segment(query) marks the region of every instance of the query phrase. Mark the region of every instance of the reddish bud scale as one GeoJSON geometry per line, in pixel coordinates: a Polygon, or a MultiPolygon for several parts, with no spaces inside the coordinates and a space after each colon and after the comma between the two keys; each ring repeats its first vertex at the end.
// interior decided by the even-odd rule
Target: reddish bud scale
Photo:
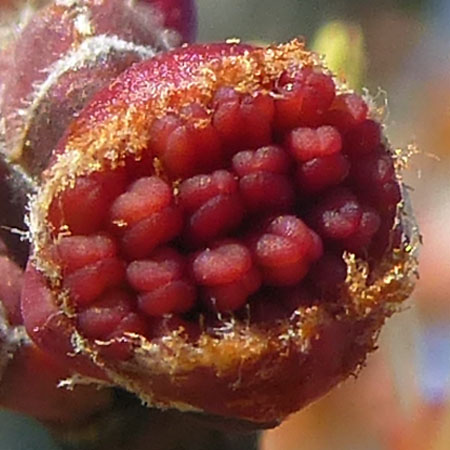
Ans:
{"type": "MultiPolygon", "coordinates": [[[[4,243],[0,238],[0,270],[2,274],[0,285],[0,406],[31,416],[49,424],[62,424],[77,423],[110,407],[113,399],[111,390],[85,386],[69,390],[57,387],[60,380],[70,377],[74,371],[71,358],[55,358],[40,349],[29,338],[24,328],[20,300],[23,284],[23,269],[18,266],[16,261],[23,263],[27,255],[26,247],[21,243],[19,235],[12,233],[11,228],[24,229],[23,218],[24,193],[28,188],[18,176],[19,174],[2,162],[0,166],[0,197],[2,224],[2,236],[6,237],[4,243]],[[67,408],[67,404],[71,404],[71,408],[67,408]]],[[[100,371],[95,371],[96,379],[101,376],[100,371]]]]}
{"type": "Polygon", "coordinates": [[[389,151],[378,151],[380,138],[367,123],[368,108],[362,97],[352,93],[335,95],[334,79],[322,68],[318,58],[295,41],[268,50],[233,44],[198,45],[171,52],[130,68],[86,108],[57,148],[59,156],[47,170],[40,191],[32,203],[30,221],[36,246],[25,283],[23,307],[30,335],[48,351],[65,356],[69,336],[78,336],[78,366],[81,373],[93,373],[97,361],[110,379],[156,405],[193,408],[263,424],[275,422],[319,396],[354,370],[374,344],[374,337],[391,306],[382,299],[385,291],[391,300],[402,301],[413,286],[407,266],[411,259],[399,242],[395,253],[386,239],[382,256],[372,250],[373,244],[383,238],[386,226],[393,227],[394,215],[388,214],[397,203],[389,185],[400,190],[389,151]],[[371,269],[371,284],[345,275],[357,270],[346,251],[356,252],[371,269]],[[367,191],[360,186],[360,179],[367,174],[372,182],[367,191]],[[63,338],[58,345],[48,337],[60,332],[63,338]],[[82,256],[79,248],[92,241],[92,248],[82,256]],[[397,279],[394,292],[383,280],[397,279]],[[74,149],[83,150],[83,158],[73,158],[74,149]],[[374,299],[369,309],[362,304],[365,298],[374,299]],[[31,289],[39,306],[31,306],[31,289]],[[381,168],[373,168],[367,161],[374,159],[381,168]],[[102,190],[107,178],[113,189],[102,190]],[[351,152],[342,144],[352,142],[351,152]],[[96,355],[89,362],[82,355],[96,355]],[[90,279],[95,270],[99,280],[90,279]]]}
{"type": "Polygon", "coordinates": [[[0,68],[0,111],[5,120],[5,153],[10,160],[21,165],[30,174],[38,176],[47,165],[53,149],[73,118],[96,92],[107,85],[131,64],[153,56],[156,52],[174,47],[183,41],[192,39],[196,29],[195,10],[192,0],[139,0],[135,2],[126,2],[122,0],[76,0],[72,2],[53,2],[36,14],[7,51],[13,62],[5,69],[0,68]]]}
{"type": "Polygon", "coordinates": [[[73,390],[58,387],[59,382],[64,379],[70,377],[71,371],[64,365],[60,364],[36,346],[30,343],[19,348],[3,373],[0,388],[0,403],[1,407],[31,416],[49,425],[61,426],[61,424],[76,426],[87,418],[108,410],[113,403],[113,392],[109,389],[101,389],[91,386],[74,386],[73,390]],[[66,406],[70,404],[70,409],[66,406]]]}
{"type": "Polygon", "coordinates": [[[84,419],[89,416],[109,407],[112,401],[112,392],[108,389],[99,390],[95,387],[82,386],[71,390],[58,388],[58,381],[71,376],[72,370],[39,349],[28,337],[23,326],[20,301],[23,282],[23,271],[9,257],[5,246],[0,242],[2,246],[0,261],[0,268],[2,275],[0,283],[0,321],[1,325],[0,338],[0,361],[1,365],[0,378],[0,406],[29,415],[47,423],[62,424],[75,423],[84,419]],[[71,403],[71,408],[67,408],[67,403],[71,403]]]}

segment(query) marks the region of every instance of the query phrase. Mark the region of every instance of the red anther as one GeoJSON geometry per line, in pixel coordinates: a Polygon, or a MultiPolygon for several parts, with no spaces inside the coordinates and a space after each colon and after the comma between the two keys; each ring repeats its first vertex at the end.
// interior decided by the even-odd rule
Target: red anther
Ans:
{"type": "Polygon", "coordinates": [[[288,86],[279,86],[279,91],[280,97],[275,99],[275,128],[283,131],[300,125],[301,121],[301,113],[303,101],[305,95],[299,86],[289,84],[288,86]]]}
{"type": "Polygon", "coordinates": [[[215,109],[213,119],[213,125],[225,143],[225,153],[229,155],[243,148],[257,148],[257,147],[270,144],[272,139],[272,124],[274,116],[274,103],[270,96],[261,94],[254,96],[239,96],[231,89],[227,88],[223,88],[217,92],[213,102],[215,109]]]}
{"type": "Polygon", "coordinates": [[[381,144],[381,128],[380,124],[372,120],[364,120],[363,122],[353,128],[345,135],[344,142],[344,152],[354,157],[372,152],[381,144]]]}
{"type": "Polygon", "coordinates": [[[307,275],[309,268],[309,264],[300,259],[286,265],[266,266],[262,266],[261,268],[263,275],[263,283],[270,286],[292,286],[298,284],[307,275]]]}
{"type": "Polygon", "coordinates": [[[362,98],[362,97],[356,94],[341,94],[336,97],[329,111],[326,112],[323,117],[323,122],[330,125],[337,127],[341,132],[345,132],[354,127],[362,123],[366,119],[368,112],[368,107],[366,103],[362,98]]]}
{"type": "Polygon", "coordinates": [[[271,222],[267,228],[267,232],[258,238],[254,244],[254,250],[256,261],[263,271],[263,282],[272,285],[292,285],[297,283],[304,278],[312,261],[320,257],[321,249],[320,239],[315,239],[312,233],[306,225],[299,219],[293,216],[281,216],[271,222]]]}
{"type": "Polygon", "coordinates": [[[322,238],[336,240],[346,239],[356,232],[360,224],[362,213],[361,207],[356,197],[348,189],[340,188],[332,191],[314,207],[310,216],[314,228],[322,238]]]}
{"type": "MultiPolygon", "coordinates": [[[[48,285],[41,271],[37,270],[30,261],[26,268],[20,300],[22,317],[28,334],[35,344],[65,369],[65,373],[74,371],[104,381],[106,377],[103,370],[95,365],[86,355],[74,355],[71,351],[73,347],[71,342],[73,337],[72,332],[74,326],[73,319],[64,314],[54,300],[52,291],[48,285]]],[[[73,304],[70,311],[74,311],[73,304]]]]}
{"type": "Polygon", "coordinates": [[[73,234],[89,234],[101,231],[104,226],[108,216],[111,203],[115,198],[125,190],[126,182],[126,174],[124,170],[118,170],[112,171],[106,170],[100,173],[94,173],[88,176],[78,178],[73,188],[68,188],[59,196],[54,199],[50,207],[49,214],[49,220],[57,233],[67,225],[73,234]]]}
{"type": "Polygon", "coordinates": [[[240,308],[246,301],[249,295],[256,291],[259,287],[261,282],[259,274],[253,266],[251,255],[249,250],[243,245],[239,243],[230,242],[219,243],[215,248],[203,251],[194,257],[192,264],[192,271],[195,278],[198,283],[206,287],[203,291],[204,297],[212,309],[222,312],[229,311],[233,311],[240,308]]]}
{"type": "Polygon", "coordinates": [[[197,282],[202,285],[212,286],[229,283],[239,280],[243,274],[247,273],[252,266],[252,260],[250,252],[244,245],[237,243],[223,243],[212,249],[207,249],[197,255],[194,259],[192,265],[192,271],[197,282]]]}
{"type": "Polygon", "coordinates": [[[233,87],[229,86],[220,86],[214,94],[212,101],[212,107],[216,110],[222,104],[230,102],[235,102],[236,100],[239,104],[241,96],[233,87]]]}
{"type": "Polygon", "coordinates": [[[166,182],[155,176],[139,179],[130,186],[125,193],[121,195],[113,202],[110,212],[110,219],[113,224],[118,224],[119,229],[123,225],[131,226],[154,213],[158,212],[170,204],[173,198],[170,186],[166,182]]]}
{"type": "Polygon", "coordinates": [[[178,177],[183,177],[195,174],[199,170],[198,157],[198,149],[195,144],[193,131],[188,125],[180,125],[168,137],[166,147],[161,154],[160,157],[165,169],[171,176],[178,177]]]}
{"type": "Polygon", "coordinates": [[[383,211],[393,210],[401,199],[401,194],[399,185],[396,179],[394,164],[391,157],[382,146],[378,150],[362,157],[352,163],[351,173],[351,177],[355,184],[364,196],[376,207],[383,211]]]}
{"type": "Polygon", "coordinates": [[[167,247],[163,247],[154,252],[148,259],[144,260],[134,261],[127,266],[127,277],[128,281],[133,288],[139,291],[149,291],[182,277],[185,271],[186,263],[183,257],[175,250],[167,247]]]}
{"type": "Polygon", "coordinates": [[[176,280],[168,283],[148,292],[140,294],[138,298],[139,309],[149,316],[160,317],[164,315],[175,313],[179,314],[187,312],[193,307],[197,295],[195,287],[187,281],[181,280],[176,280]]]}
{"type": "Polygon", "coordinates": [[[121,240],[121,246],[123,251],[129,259],[134,259],[143,258],[149,255],[155,248],[172,240],[180,234],[183,226],[183,217],[180,208],[170,205],[140,221],[125,231],[121,240]]]}
{"type": "Polygon", "coordinates": [[[172,313],[182,313],[187,311],[192,308],[196,298],[196,292],[195,288],[187,278],[186,273],[186,263],[183,257],[177,252],[170,248],[162,248],[154,252],[147,260],[134,261],[127,267],[127,278],[131,286],[142,293],[138,296],[138,301],[140,309],[146,314],[153,316],[160,316],[172,313]]]}
{"type": "Polygon", "coordinates": [[[106,258],[83,267],[64,277],[64,286],[70,293],[70,297],[76,306],[84,306],[92,303],[104,292],[109,288],[120,285],[125,280],[125,269],[123,264],[118,258],[106,258]]]}
{"type": "Polygon", "coordinates": [[[117,247],[114,239],[106,234],[98,234],[100,235],[80,236],[70,236],[61,238],[54,250],[55,257],[62,266],[67,274],[71,273],[85,266],[107,258],[111,258],[115,256],[117,252],[117,247]]]}
{"type": "Polygon", "coordinates": [[[189,219],[186,231],[186,235],[188,242],[193,244],[206,243],[223,236],[228,232],[236,228],[241,222],[244,215],[244,208],[240,196],[235,195],[219,195],[214,197],[199,208],[189,219]]]}
{"type": "Polygon", "coordinates": [[[200,175],[187,179],[179,187],[179,203],[187,212],[191,214],[186,224],[185,235],[189,243],[196,245],[210,242],[215,239],[222,236],[236,228],[240,223],[244,214],[244,207],[237,191],[238,184],[229,172],[222,170],[209,175],[200,175]]]}
{"type": "Polygon", "coordinates": [[[78,326],[85,337],[97,339],[105,339],[114,332],[121,321],[131,310],[131,305],[132,299],[131,295],[126,292],[119,289],[114,289],[107,292],[86,308],[81,310],[77,317],[78,326]]]}
{"type": "Polygon", "coordinates": [[[311,261],[315,261],[319,259],[322,255],[324,251],[324,245],[322,240],[318,234],[310,228],[310,233],[312,240],[312,245],[310,249],[310,257],[311,261]]]}
{"type": "Polygon", "coordinates": [[[133,258],[144,257],[159,245],[163,244],[173,238],[181,231],[182,223],[182,216],[178,208],[171,204],[173,200],[172,192],[168,184],[154,175],[153,177],[141,178],[131,185],[127,192],[118,197],[112,205],[109,218],[120,234],[123,227],[124,231],[121,242],[122,248],[128,257],[133,258]]]}
{"type": "Polygon", "coordinates": [[[293,156],[300,162],[305,162],[318,157],[323,157],[333,155],[341,151],[342,144],[341,137],[336,128],[329,126],[323,126],[316,129],[308,128],[296,128],[289,133],[286,144],[293,156]]]}
{"type": "Polygon", "coordinates": [[[166,151],[167,145],[168,140],[173,131],[174,131],[183,124],[182,119],[173,115],[168,114],[163,117],[154,121],[150,129],[150,136],[149,147],[151,153],[157,156],[161,156],[166,151]]]}
{"type": "Polygon", "coordinates": [[[255,151],[248,150],[237,153],[232,160],[233,168],[237,174],[241,177],[257,172],[270,172],[274,173],[285,174],[289,172],[291,168],[291,160],[283,148],[273,145],[261,147],[255,151]]]}
{"type": "Polygon", "coordinates": [[[195,122],[191,123],[188,121],[173,129],[168,136],[166,142],[156,154],[160,157],[164,167],[171,176],[176,177],[184,177],[191,176],[206,171],[212,170],[218,167],[222,158],[221,141],[218,133],[209,123],[195,125],[195,122]]]}
{"type": "Polygon", "coordinates": [[[347,158],[339,152],[333,155],[322,157],[312,159],[300,165],[299,166],[297,172],[297,182],[300,190],[309,193],[316,193],[324,190],[330,187],[338,185],[347,177],[350,169],[350,164],[347,158]]]}
{"type": "Polygon", "coordinates": [[[209,200],[214,197],[220,195],[231,195],[237,192],[239,185],[231,173],[225,170],[218,170],[209,175],[198,175],[187,179],[180,184],[178,197],[179,203],[187,212],[192,213],[198,209],[209,200]]]}
{"type": "Polygon", "coordinates": [[[220,136],[217,130],[212,125],[210,117],[205,108],[198,103],[191,103],[180,109],[180,116],[186,121],[186,127],[190,130],[191,134],[190,140],[196,148],[195,156],[193,161],[196,165],[195,170],[190,173],[184,173],[185,176],[203,172],[207,172],[221,167],[223,161],[222,144],[220,136]]]}
{"type": "Polygon", "coordinates": [[[195,173],[203,172],[207,172],[221,167],[223,163],[223,153],[222,144],[218,131],[212,126],[211,122],[200,126],[194,127],[194,141],[197,148],[197,152],[198,168],[195,173]]]}
{"type": "Polygon", "coordinates": [[[231,89],[226,89],[228,90],[219,91],[215,101],[216,105],[213,117],[213,125],[221,137],[227,148],[231,148],[231,153],[243,145],[240,142],[243,136],[241,111],[240,102],[240,98],[237,94],[232,96],[231,89]]]}
{"type": "Polygon", "coordinates": [[[208,114],[206,110],[200,103],[196,102],[192,102],[184,106],[180,110],[180,115],[186,122],[192,123],[196,121],[208,119],[208,114]]]}
{"type": "Polygon", "coordinates": [[[312,230],[300,219],[294,216],[284,215],[286,216],[280,216],[270,222],[267,229],[271,233],[281,236],[287,237],[295,242],[303,248],[304,252],[310,255],[311,259],[316,259],[319,257],[322,250],[322,245],[321,240],[317,234],[312,230]]]}
{"type": "Polygon", "coordinates": [[[206,304],[211,310],[219,312],[230,312],[238,310],[247,303],[249,296],[257,291],[261,285],[261,276],[259,272],[256,268],[252,267],[249,271],[244,274],[240,279],[227,283],[208,286],[203,289],[203,294],[206,304]]]}
{"type": "Polygon", "coordinates": [[[149,177],[155,174],[155,170],[154,165],[153,156],[150,149],[146,148],[139,156],[134,155],[126,157],[125,164],[127,175],[129,180],[137,180],[143,178],[149,177]]]}
{"type": "Polygon", "coordinates": [[[289,211],[292,207],[295,201],[295,195],[293,183],[287,176],[269,172],[259,171],[243,176],[239,182],[240,193],[246,206],[251,213],[266,213],[284,212],[289,211]]]}
{"type": "Polygon", "coordinates": [[[239,182],[240,191],[246,206],[250,212],[267,214],[268,213],[288,211],[293,205],[295,196],[293,184],[287,174],[291,160],[282,148],[275,146],[260,147],[257,151],[244,151],[240,152],[233,157],[233,167],[241,178],[239,182]]]}
{"type": "Polygon", "coordinates": [[[306,123],[316,120],[318,116],[328,109],[332,103],[335,97],[335,83],[330,75],[312,70],[304,69],[301,73],[301,77],[294,77],[304,84],[304,89],[305,93],[302,106],[302,120],[306,123]]]}
{"type": "Polygon", "coordinates": [[[262,94],[259,94],[254,97],[250,96],[244,96],[241,102],[240,112],[243,122],[241,125],[244,129],[244,133],[243,146],[250,148],[255,148],[270,144],[272,141],[272,125],[274,117],[274,102],[270,96],[262,94]]]}
{"type": "Polygon", "coordinates": [[[291,264],[299,261],[302,256],[302,247],[293,240],[282,236],[265,233],[258,240],[255,249],[255,253],[258,263],[264,266],[275,266],[291,264]]]}
{"type": "Polygon", "coordinates": [[[375,209],[368,207],[363,207],[361,219],[360,223],[356,231],[343,242],[344,249],[357,253],[369,246],[373,237],[380,227],[381,221],[380,216],[375,209]]]}
{"type": "Polygon", "coordinates": [[[277,128],[282,129],[292,128],[302,124],[307,125],[312,125],[316,123],[322,113],[326,111],[332,103],[335,96],[335,86],[331,76],[306,68],[293,75],[284,74],[280,79],[279,86],[279,92],[282,98],[275,100],[276,116],[276,122],[277,128]]]}

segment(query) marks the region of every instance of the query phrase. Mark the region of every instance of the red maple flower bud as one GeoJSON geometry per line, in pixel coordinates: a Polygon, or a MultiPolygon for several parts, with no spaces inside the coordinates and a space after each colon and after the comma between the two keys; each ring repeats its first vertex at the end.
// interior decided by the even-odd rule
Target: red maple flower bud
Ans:
{"type": "Polygon", "coordinates": [[[414,238],[405,231],[401,187],[395,157],[365,99],[339,84],[318,58],[296,40],[286,44],[262,49],[238,44],[192,45],[132,66],[92,100],[59,143],[35,197],[31,201],[29,222],[33,247],[22,294],[22,310],[27,331],[39,347],[86,376],[110,380],[155,406],[199,411],[251,421],[259,425],[277,422],[321,395],[356,370],[375,345],[375,338],[386,317],[411,293],[415,275],[414,238]]]}

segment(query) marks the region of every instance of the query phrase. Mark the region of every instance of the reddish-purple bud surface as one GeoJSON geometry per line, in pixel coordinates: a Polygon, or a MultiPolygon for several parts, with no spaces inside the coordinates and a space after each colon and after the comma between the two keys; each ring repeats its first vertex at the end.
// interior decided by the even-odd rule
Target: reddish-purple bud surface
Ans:
{"type": "Polygon", "coordinates": [[[374,345],[375,335],[395,304],[408,296],[413,284],[414,261],[401,219],[401,184],[395,168],[395,158],[381,136],[381,127],[372,116],[365,98],[343,90],[317,57],[297,41],[265,49],[236,44],[191,45],[133,66],[93,98],[62,139],[31,205],[29,220],[34,247],[25,277],[22,309],[27,330],[40,347],[64,361],[69,352],[77,353],[72,362],[82,374],[107,378],[157,406],[199,410],[263,424],[276,422],[320,395],[354,371],[374,345]],[[396,232],[404,236],[400,242],[390,239],[396,232]]]}

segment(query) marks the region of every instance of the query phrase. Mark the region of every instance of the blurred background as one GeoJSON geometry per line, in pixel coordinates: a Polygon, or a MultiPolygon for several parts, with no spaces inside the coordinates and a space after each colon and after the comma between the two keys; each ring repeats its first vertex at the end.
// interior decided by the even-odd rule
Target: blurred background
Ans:
{"type": "MultiPolygon", "coordinates": [[[[405,311],[390,319],[381,336],[379,350],[370,356],[366,367],[357,378],[350,379],[323,399],[294,415],[277,429],[262,433],[260,450],[450,450],[450,26],[450,0],[271,0],[197,0],[199,12],[199,40],[205,42],[237,37],[262,44],[287,40],[297,36],[304,36],[310,46],[327,56],[330,67],[346,80],[358,92],[365,86],[385,111],[387,133],[394,147],[410,148],[411,153],[410,168],[406,178],[424,240],[420,267],[421,277],[414,295],[405,307],[405,311]]],[[[49,436],[34,423],[25,422],[32,441],[17,438],[24,433],[18,424],[22,419],[5,412],[0,417],[0,448],[9,450],[28,449],[56,449],[49,436]]]]}

